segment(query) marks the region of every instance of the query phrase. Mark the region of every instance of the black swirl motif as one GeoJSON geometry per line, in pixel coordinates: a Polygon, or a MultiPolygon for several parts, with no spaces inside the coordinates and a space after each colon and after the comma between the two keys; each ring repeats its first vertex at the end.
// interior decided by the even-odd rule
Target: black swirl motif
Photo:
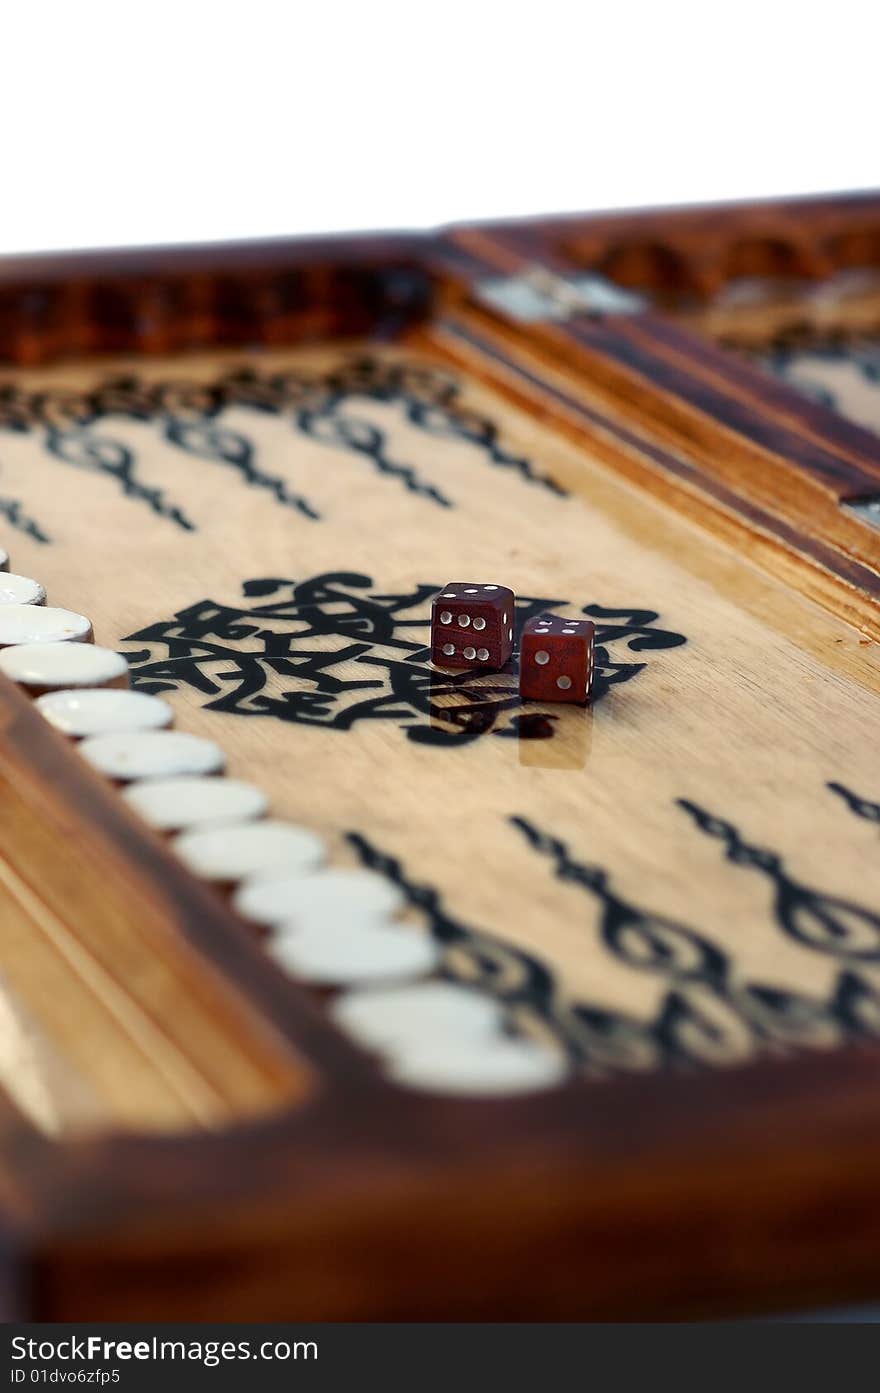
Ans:
{"type": "Polygon", "coordinates": [[[144,484],[138,477],[135,459],[131,451],[119,441],[94,435],[82,430],[53,431],[49,431],[46,441],[47,448],[56,458],[74,467],[106,475],[116,481],[124,495],[144,503],[158,516],[168,519],[185,531],[195,531],[194,524],[178,507],[167,502],[162,491],[144,484]]]}
{"type": "Polygon", "coordinates": [[[864,798],[837,782],[828,782],[827,788],[838,795],[853,814],[867,821],[880,824],[880,803],[864,798]]]}
{"type": "Polygon", "coordinates": [[[423,915],[427,929],[443,948],[442,969],[447,977],[472,986],[502,1002],[512,1023],[552,1040],[590,1077],[612,1077],[653,1069],[691,1070],[724,1065],[759,1054],[784,1054],[880,1036],[880,992],[850,969],[839,972],[826,998],[791,992],[763,983],[738,981],[730,958],[703,935],[656,914],[636,909],[609,889],[607,871],[577,863],[563,843],[541,831],[521,816],[510,820],[538,853],[549,856],[558,875],[599,898],[600,904],[624,908],[627,925],[621,934],[619,918],[604,939],[607,949],[633,970],[662,974],[669,983],[653,1013],[645,1020],[597,1001],[573,1001],[552,966],[496,936],[452,916],[438,890],[409,878],[400,860],[384,852],[360,832],[348,832],[347,838],[363,865],[387,878],[401,890],[408,905],[423,915]]]}
{"type": "Polygon", "coordinates": [[[379,473],[399,480],[409,492],[429,499],[438,505],[447,508],[453,506],[450,500],[432,485],[420,480],[415,470],[408,466],[394,463],[387,454],[387,440],[384,433],[368,422],[340,415],[330,409],[320,412],[302,409],[296,413],[296,425],[302,432],[322,444],[355,452],[369,459],[379,473]]]}
{"type": "Polygon", "coordinates": [[[486,932],[463,923],[447,911],[441,894],[435,889],[409,879],[400,861],[377,848],[368,838],[357,832],[348,832],[347,839],[365,866],[387,878],[402,891],[407,903],[423,915],[432,937],[443,949],[443,972],[446,977],[475,987],[503,1003],[512,1022],[538,1023],[562,1048],[571,1060],[583,1064],[616,1059],[621,1069],[630,1057],[634,1068],[654,1063],[653,1053],[638,1022],[593,1004],[578,1008],[566,1004],[560,994],[556,977],[539,959],[486,932]]]}
{"type": "MultiPolygon", "coordinates": [[[[422,583],[405,593],[383,594],[368,575],[339,571],[297,581],[269,576],[244,582],[245,605],[231,607],[207,598],[128,636],[123,642],[142,646],[127,655],[136,687],[154,693],[185,685],[205,696],[208,708],[344,730],[364,720],[393,720],[415,743],[437,746],[461,746],[489,733],[523,739],[553,738],[556,717],[522,711],[514,665],[500,673],[444,672],[430,665],[428,600],[441,587],[422,583]]],[[[610,610],[594,604],[581,611],[596,616],[603,642],[598,650],[593,702],[603,699],[612,686],[637,676],[646,664],[626,660],[625,653],[671,649],[685,642],[685,636],[653,626],[659,616],[653,610],[610,610]]],[[[516,634],[530,618],[563,602],[546,597],[517,597],[516,634]]]]}
{"type": "Polygon", "coordinates": [[[4,517],[10,525],[40,544],[48,544],[51,539],[39,523],[24,512],[21,502],[16,499],[0,498],[0,516],[4,517]]]}
{"type": "Polygon", "coordinates": [[[319,520],[320,514],[306,499],[290,491],[282,479],[258,468],[254,461],[255,450],[252,442],[242,435],[209,419],[190,419],[183,417],[171,417],[165,422],[164,435],[170,443],[200,458],[228,465],[237,471],[248,485],[267,490],[281,505],[295,509],[310,520],[319,520]]]}
{"type": "Polygon", "coordinates": [[[132,376],[117,376],[83,392],[67,391],[30,392],[13,385],[0,386],[0,429],[24,431],[37,426],[53,431],[82,430],[111,415],[144,422],[184,417],[209,422],[227,407],[239,406],[274,415],[288,415],[296,428],[337,447],[354,451],[371,460],[380,474],[399,479],[407,489],[443,507],[453,504],[436,486],[419,478],[411,467],[390,459],[384,437],[371,424],[342,413],[354,402],[364,399],[398,407],[409,424],[433,438],[457,439],[474,447],[490,465],[515,473],[524,483],[544,488],[563,499],[569,494],[552,476],[536,468],[529,459],[505,448],[495,422],[461,404],[461,384],[449,373],[437,368],[361,355],[320,373],[292,370],[267,375],[248,368],[235,370],[208,384],[185,379],[147,382],[132,376]]]}
{"type": "Polygon", "coordinates": [[[856,902],[825,894],[795,880],[786,870],[781,857],[771,850],[748,843],[733,824],[706,811],[688,800],[678,799],[678,805],[692,818],[699,830],[724,844],[726,859],[735,865],[757,870],[770,880],[774,891],[774,911],[777,923],[788,936],[805,946],[846,960],[865,961],[880,961],[880,915],[856,902]]]}
{"type": "Polygon", "coordinates": [[[525,817],[513,816],[510,823],[524,835],[532,849],[552,860],[554,875],[560,880],[574,883],[599,901],[601,916],[599,928],[600,937],[608,951],[629,967],[661,973],[678,981],[699,980],[714,988],[724,988],[730,968],[726,955],[707,938],[668,918],[632,905],[613,890],[605,869],[575,860],[562,840],[541,831],[525,817]]]}

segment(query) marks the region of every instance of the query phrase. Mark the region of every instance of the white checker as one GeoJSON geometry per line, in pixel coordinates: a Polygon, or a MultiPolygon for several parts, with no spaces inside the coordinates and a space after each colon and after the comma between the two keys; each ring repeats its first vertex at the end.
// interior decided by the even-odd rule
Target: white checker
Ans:
{"type": "Polygon", "coordinates": [[[46,598],[46,592],[42,584],[28,577],[10,573],[5,573],[0,580],[0,605],[22,604],[27,605],[44,605],[46,598]]]}
{"type": "Polygon", "coordinates": [[[223,751],[213,742],[185,732],[165,731],[150,731],[124,734],[112,734],[89,737],[82,742],[79,750],[93,766],[108,777],[121,781],[168,777],[187,774],[209,774],[221,771],[225,762],[223,751]]]}
{"type": "Polygon", "coordinates": [[[123,792],[124,797],[138,814],[153,827],[165,831],[229,823],[239,823],[263,817],[269,802],[263,791],[248,782],[212,776],[185,777],[147,780],[129,785],[123,792]]]}
{"type": "Polygon", "coordinates": [[[55,691],[39,697],[35,703],[41,713],[55,728],[72,737],[84,737],[102,734],[160,729],[171,724],[173,717],[172,708],[160,698],[135,691],[104,688],[105,689],[55,691]]]}
{"type": "Polygon", "coordinates": [[[556,1086],[564,1081],[569,1071],[565,1059],[555,1052],[528,1041],[502,1038],[498,1040],[453,1042],[440,1046],[429,1039],[422,1045],[397,1051],[389,1069],[391,1077],[398,1083],[430,1092],[474,1096],[496,1096],[532,1092],[556,1086]]]}
{"type": "Polygon", "coordinates": [[[30,604],[13,603],[0,606],[0,646],[4,646],[42,642],[87,641],[91,637],[92,628],[88,619],[81,615],[64,609],[30,604]]]}
{"type": "Polygon", "coordinates": [[[316,926],[335,924],[375,922],[387,918],[399,910],[403,902],[402,892],[386,878],[369,871],[340,868],[309,875],[278,873],[251,878],[240,886],[234,897],[233,906],[244,917],[261,925],[316,926]]]}
{"type": "Polygon", "coordinates": [[[365,1047],[382,1050],[399,1048],[409,1042],[445,1041],[490,1037],[502,1027],[503,1010],[495,999],[454,983],[443,981],[429,981],[408,986],[348,992],[334,1003],[331,1013],[337,1025],[365,1047]]]}
{"type": "Polygon", "coordinates": [[[176,837],[171,846],[190,869],[201,878],[223,882],[237,881],[269,871],[284,869],[288,872],[308,872],[320,865],[325,856],[325,846],[320,837],[308,830],[277,820],[243,822],[187,831],[176,837]]]}
{"type": "Polygon", "coordinates": [[[269,951],[278,963],[289,973],[303,980],[320,985],[341,986],[362,983],[407,980],[425,975],[435,968],[439,959],[439,949],[424,933],[391,924],[365,926],[344,926],[305,929],[291,934],[282,933],[270,942],[269,951]]]}
{"type": "Polygon", "coordinates": [[[124,658],[110,649],[86,643],[46,642],[22,644],[0,650],[0,670],[12,680],[32,688],[98,687],[119,680],[127,674],[128,666],[124,658]]]}

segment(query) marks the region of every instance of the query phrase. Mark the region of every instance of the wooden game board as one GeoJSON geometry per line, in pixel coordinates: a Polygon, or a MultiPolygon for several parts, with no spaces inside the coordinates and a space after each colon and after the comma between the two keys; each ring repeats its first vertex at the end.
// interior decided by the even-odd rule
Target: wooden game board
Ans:
{"type": "Polygon", "coordinates": [[[502,1002],[508,1031],[565,1061],[561,1086],[515,1097],[455,1097],[402,1085],[333,1023],[334,996],[284,975],[224,891],[200,882],[12,682],[0,677],[0,1126],[0,1209],[6,1313],[41,1318],[675,1318],[876,1296],[880,1285],[880,918],[878,668],[880,601],[880,198],[858,198],[451,229],[432,235],[11,260],[0,266],[0,537],[15,571],[41,580],[52,603],[88,615],[98,642],[126,654],[135,688],[169,700],[177,727],[222,745],[230,773],[265,789],[274,814],[322,835],[332,865],[370,868],[402,891],[405,922],[440,945],[440,975],[502,1002]],[[431,596],[449,580],[471,577],[514,587],[518,626],[545,608],[595,621],[598,683],[590,708],[520,702],[515,669],[476,676],[433,670],[426,653],[431,596]]]}

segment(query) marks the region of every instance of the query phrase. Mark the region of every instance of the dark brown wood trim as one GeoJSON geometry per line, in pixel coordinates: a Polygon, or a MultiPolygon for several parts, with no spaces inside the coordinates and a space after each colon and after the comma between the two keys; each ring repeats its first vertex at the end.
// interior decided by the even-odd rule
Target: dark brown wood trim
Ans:
{"type": "MultiPolygon", "coordinates": [[[[808,567],[813,577],[803,576],[803,591],[873,636],[880,639],[880,574],[841,550],[809,536],[780,510],[756,503],[723,479],[717,478],[701,468],[699,459],[680,448],[669,448],[637,429],[621,415],[599,410],[576,391],[553,385],[518,356],[507,337],[493,337],[489,328],[470,317],[448,315],[431,332],[451,354],[522,405],[556,413],[553,418],[563,427],[580,422],[579,438],[632,480],[651,487],[650,474],[675,481],[707,504],[715,521],[721,513],[729,524],[740,524],[730,535],[769,570],[777,569],[762,542],[772,542],[808,567]],[[597,438],[596,432],[619,443],[623,451],[606,452],[597,438]],[[627,468],[627,460],[636,460],[646,467],[642,470],[627,468]]],[[[676,492],[676,505],[681,506],[681,493],[676,492]]]]}
{"type": "Polygon", "coordinates": [[[273,344],[367,333],[391,333],[428,313],[433,291],[421,237],[415,235],[272,241],[104,251],[64,255],[0,258],[0,362],[27,366],[104,353],[157,354],[226,345],[273,344]]]}
{"type": "Polygon", "coordinates": [[[218,1308],[247,1319],[454,1319],[491,1312],[494,1319],[692,1318],[742,1308],[787,1309],[798,1303],[875,1295],[880,1278],[880,1218],[876,1203],[876,1171],[880,1149],[880,1110],[866,1101],[875,1089],[878,1050],[874,1048],[708,1075],[579,1085],[532,1102],[458,1103],[415,1098],[387,1088],[325,1096],[295,1118],[197,1140],[104,1140],[60,1150],[40,1179],[41,1234],[34,1235],[35,1307],[43,1319],[121,1318],[133,1309],[143,1318],[216,1318],[218,1308]],[[822,1145],[816,1139],[817,1108],[822,1112],[822,1145]],[[542,1277],[523,1283],[524,1270],[542,1277]]]}

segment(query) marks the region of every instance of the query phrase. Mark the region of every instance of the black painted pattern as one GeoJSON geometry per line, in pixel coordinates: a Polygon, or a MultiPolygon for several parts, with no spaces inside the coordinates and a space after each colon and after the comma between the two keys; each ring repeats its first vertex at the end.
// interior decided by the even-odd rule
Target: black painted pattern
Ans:
{"type": "Polygon", "coordinates": [[[867,821],[880,824],[880,802],[862,797],[838,782],[828,782],[827,788],[838,795],[853,814],[867,821]]]}
{"type": "MultiPolygon", "coordinates": [[[[691,1070],[724,1065],[762,1055],[778,1055],[837,1045],[845,1041],[880,1037],[880,993],[872,983],[848,966],[838,971],[825,995],[782,990],[777,985],[741,978],[732,957],[705,934],[632,903],[612,883],[608,869],[579,861],[564,842],[520,815],[509,821],[535,852],[549,861],[554,876],[583,890],[599,911],[598,943],[615,961],[633,972],[650,974],[664,983],[658,1003],[644,1018],[608,1006],[600,1000],[574,1000],[551,964],[452,914],[441,892],[410,877],[401,861],[381,849],[361,832],[348,832],[348,840],[362,864],[398,885],[408,905],[422,915],[427,928],[442,949],[442,974],[470,985],[502,1002],[512,1023],[554,1041],[587,1076],[606,1077],[654,1069],[691,1070]]],[[[595,967],[601,976],[601,955],[595,967]]]]}
{"type": "Polygon", "coordinates": [[[444,370],[362,355],[321,372],[296,370],[268,374],[241,368],[206,384],[182,379],[148,382],[132,376],[114,377],[86,391],[55,390],[34,392],[13,384],[0,385],[0,430],[19,432],[40,430],[49,455],[65,463],[101,473],[114,480],[128,499],[145,504],[156,515],[187,531],[197,530],[197,522],[149,482],[131,447],[105,430],[97,434],[94,427],[111,419],[158,423],[166,442],[206,461],[233,468],[247,485],[264,490],[281,506],[296,509],[305,519],[318,521],[322,513],[315,502],[260,465],[256,442],[240,431],[230,430],[219,418],[225,409],[238,406],[287,419],[293,430],[336,451],[368,461],[377,474],[431,504],[447,509],[456,504],[436,482],[426,478],[410,463],[395,457],[386,432],[351,409],[361,401],[395,406],[403,421],[431,438],[468,443],[486,463],[517,475],[525,484],[543,488],[564,499],[568,491],[526,457],[504,447],[496,423],[462,404],[460,382],[444,370]]]}
{"type": "Polygon", "coordinates": [[[194,524],[179,507],[167,500],[162,490],[148,485],[140,479],[134,453],[120,441],[83,430],[52,430],[46,434],[46,448],[56,458],[76,468],[102,474],[115,480],[124,495],[144,503],[155,515],[169,520],[185,531],[195,531],[194,524]]]}
{"type": "MultiPolygon", "coordinates": [[[[124,643],[142,646],[126,653],[135,687],[152,694],[184,686],[201,694],[210,709],[347,731],[363,720],[394,721],[414,743],[446,747],[466,744],[485,734],[545,739],[553,736],[555,716],[523,711],[513,662],[501,673],[443,672],[430,665],[429,601],[442,585],[422,582],[406,593],[384,594],[366,574],[337,571],[302,580],[270,577],[250,580],[243,585],[245,604],[231,607],[206,598],[126,637],[124,643]]],[[[593,701],[601,700],[613,685],[634,679],[646,665],[629,657],[670,649],[685,643],[685,636],[656,626],[656,611],[615,609],[588,603],[582,609],[597,625],[596,672],[593,701]]],[[[563,602],[549,597],[518,597],[515,618],[517,636],[528,619],[563,602]]]]}
{"type": "Polygon", "coordinates": [[[40,544],[47,544],[52,540],[39,523],[25,512],[20,500],[8,498],[0,498],[0,516],[4,517],[10,525],[40,544]]]}
{"type": "Polygon", "coordinates": [[[772,850],[747,842],[733,823],[715,816],[688,800],[680,799],[677,804],[693,819],[700,832],[723,843],[726,859],[736,866],[756,870],[770,880],[774,895],[773,910],[777,924],[790,938],[809,948],[846,960],[863,961],[880,961],[880,914],[854,901],[826,894],[797,880],[786,870],[782,857],[772,850]]]}
{"type": "Polygon", "coordinates": [[[168,442],[202,459],[227,465],[239,473],[245,483],[253,487],[267,490],[279,504],[296,510],[311,520],[317,520],[320,514],[305,498],[291,491],[280,477],[267,473],[255,464],[255,446],[247,437],[210,419],[194,419],[171,417],[165,422],[164,435],[168,442]]]}

